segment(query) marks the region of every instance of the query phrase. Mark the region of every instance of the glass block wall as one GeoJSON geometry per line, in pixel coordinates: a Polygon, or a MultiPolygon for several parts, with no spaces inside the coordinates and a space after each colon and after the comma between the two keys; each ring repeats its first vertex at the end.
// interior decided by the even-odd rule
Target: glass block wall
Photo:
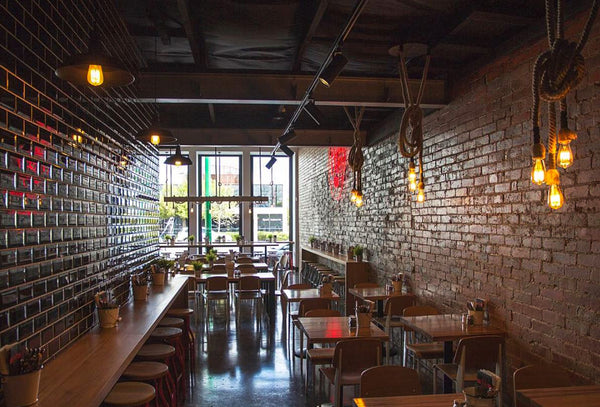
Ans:
{"type": "Polygon", "coordinates": [[[109,90],[76,87],[57,78],[53,71],[67,55],[85,51],[92,25],[96,27],[106,48],[135,72],[143,65],[143,60],[130,39],[111,1],[23,1],[1,0],[0,6],[0,344],[23,342],[32,347],[46,346],[48,359],[96,325],[93,297],[99,290],[110,290],[121,303],[129,299],[129,274],[156,256],[158,248],[158,161],[156,150],[134,141],[133,135],[151,121],[155,111],[153,106],[134,103],[135,86],[109,90]]]}

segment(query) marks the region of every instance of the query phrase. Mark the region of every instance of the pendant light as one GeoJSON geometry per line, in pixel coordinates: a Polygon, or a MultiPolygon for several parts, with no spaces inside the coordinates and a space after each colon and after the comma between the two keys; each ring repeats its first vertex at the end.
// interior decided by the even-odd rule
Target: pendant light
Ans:
{"type": "MultiPolygon", "coordinates": [[[[155,122],[148,128],[140,132],[136,135],[136,139],[141,141],[148,142],[155,146],[169,144],[173,144],[178,140],[174,136],[171,131],[160,126],[160,114],[157,110],[157,117],[155,122]]],[[[157,95],[156,86],[156,77],[155,75],[153,84],[154,98],[154,102],[156,105],[156,93],[157,95]]],[[[154,43],[154,47],[155,61],[157,61],[157,40],[155,36],[154,43]]]]}
{"type": "Polygon", "coordinates": [[[179,145],[177,145],[175,154],[171,155],[163,162],[168,165],[181,166],[187,166],[192,165],[192,162],[190,158],[182,155],[181,150],[179,145]]]}
{"type": "Polygon", "coordinates": [[[103,51],[97,30],[95,28],[91,33],[87,52],[83,54],[77,54],[67,57],[62,65],[56,69],[55,74],[62,79],[77,85],[84,85],[101,86],[105,88],[125,86],[131,84],[135,79],[133,75],[116,59],[108,55],[103,51]]]}

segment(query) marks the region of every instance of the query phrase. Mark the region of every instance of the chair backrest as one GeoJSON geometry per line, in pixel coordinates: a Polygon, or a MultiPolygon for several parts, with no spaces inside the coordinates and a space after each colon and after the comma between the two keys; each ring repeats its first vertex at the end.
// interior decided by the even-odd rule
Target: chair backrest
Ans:
{"type": "Polygon", "coordinates": [[[285,253],[280,257],[279,261],[280,265],[283,270],[287,270],[288,268],[288,263],[289,257],[287,253],[285,253]]]}
{"type": "Polygon", "coordinates": [[[516,395],[518,390],[523,389],[549,388],[554,387],[564,387],[574,385],[568,374],[564,370],[557,366],[553,365],[541,366],[543,365],[529,365],[516,370],[513,375],[514,403],[515,407],[526,407],[521,403],[519,403],[516,395]]]}
{"type": "Polygon", "coordinates": [[[211,274],[223,274],[227,273],[226,267],[225,264],[213,264],[213,266],[211,270],[210,271],[211,274]]]}
{"type": "Polygon", "coordinates": [[[378,366],[367,369],[361,374],[360,385],[360,397],[376,397],[421,395],[421,387],[418,373],[415,369],[392,365],[385,365],[383,366],[378,366]]]}
{"type": "Polygon", "coordinates": [[[206,279],[206,290],[210,292],[211,291],[227,291],[228,287],[228,278],[225,276],[213,276],[206,279]]]}
{"type": "Polygon", "coordinates": [[[238,257],[237,262],[240,264],[252,264],[253,262],[251,258],[249,257],[238,257]]]}
{"type": "Polygon", "coordinates": [[[300,301],[299,306],[299,311],[298,316],[304,316],[308,311],[316,309],[327,309],[331,308],[331,302],[329,299],[319,298],[313,298],[309,299],[305,299],[300,301]]]}
{"type": "Polygon", "coordinates": [[[336,376],[340,375],[342,378],[346,376],[357,375],[371,367],[381,365],[382,343],[379,339],[373,338],[361,338],[359,339],[348,339],[337,342],[334,353],[333,365],[336,369],[336,376]]]}
{"type": "Polygon", "coordinates": [[[438,315],[439,311],[435,308],[431,306],[410,306],[403,309],[403,316],[419,316],[434,315],[438,315]]]}
{"type": "Polygon", "coordinates": [[[239,283],[238,287],[240,291],[249,291],[260,290],[260,278],[257,276],[241,276],[239,280],[239,283]]]}
{"type": "Polygon", "coordinates": [[[338,310],[328,309],[313,309],[305,312],[304,317],[337,317],[341,316],[340,312],[338,310]]]}
{"type": "Polygon", "coordinates": [[[253,264],[243,263],[242,264],[238,264],[237,268],[240,272],[241,273],[246,274],[255,273],[257,272],[256,269],[253,264]]]}
{"type": "Polygon", "coordinates": [[[410,307],[415,305],[416,300],[416,296],[412,295],[395,295],[388,298],[385,303],[384,308],[384,313],[389,316],[402,316],[405,308],[410,307]]]}
{"type": "Polygon", "coordinates": [[[312,285],[308,283],[298,283],[296,284],[292,284],[285,288],[289,289],[294,290],[299,290],[308,289],[312,288],[312,285]]]}
{"type": "Polygon", "coordinates": [[[493,335],[486,335],[482,336],[476,336],[464,338],[460,340],[454,357],[454,363],[459,364],[459,370],[461,370],[486,369],[493,372],[497,370],[498,365],[501,361],[502,349],[504,342],[504,337],[493,335]]]}
{"type": "Polygon", "coordinates": [[[376,288],[380,286],[376,283],[372,282],[362,282],[360,283],[356,283],[354,286],[354,288],[376,288]]]}

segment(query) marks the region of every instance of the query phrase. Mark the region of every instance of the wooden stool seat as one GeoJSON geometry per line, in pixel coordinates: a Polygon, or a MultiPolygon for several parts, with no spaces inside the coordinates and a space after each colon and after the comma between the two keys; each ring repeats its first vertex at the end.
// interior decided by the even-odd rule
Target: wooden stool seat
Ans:
{"type": "Polygon", "coordinates": [[[169,317],[165,317],[159,322],[158,326],[161,327],[173,327],[180,328],[184,327],[185,321],[181,318],[169,317]]]}
{"type": "Polygon", "coordinates": [[[144,361],[142,362],[132,362],[125,370],[122,375],[123,378],[131,380],[144,381],[155,380],[164,376],[168,373],[168,366],[164,363],[149,361],[144,361]]]}
{"type": "Polygon", "coordinates": [[[182,335],[183,331],[179,328],[169,327],[158,327],[151,333],[150,338],[154,339],[165,340],[175,338],[182,335]]]}
{"type": "Polygon", "coordinates": [[[184,317],[188,316],[188,317],[194,313],[194,310],[189,308],[172,308],[167,311],[167,317],[184,317]]]}
{"type": "Polygon", "coordinates": [[[118,382],[113,388],[104,400],[104,405],[108,406],[123,407],[133,407],[142,405],[147,403],[154,399],[155,395],[155,389],[153,386],[146,383],[138,382],[118,382]]]}
{"type": "Polygon", "coordinates": [[[137,360],[151,360],[149,361],[158,360],[164,360],[175,355],[176,350],[173,346],[165,344],[148,344],[143,346],[138,352],[136,356],[137,360]]]}

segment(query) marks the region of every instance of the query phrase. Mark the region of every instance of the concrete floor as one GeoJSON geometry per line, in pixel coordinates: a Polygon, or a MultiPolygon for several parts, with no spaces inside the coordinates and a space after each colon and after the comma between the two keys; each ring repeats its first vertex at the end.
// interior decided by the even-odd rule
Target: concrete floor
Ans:
{"type": "MultiPolygon", "coordinates": [[[[265,319],[262,330],[258,331],[250,314],[251,310],[249,305],[242,307],[241,322],[236,328],[235,313],[231,311],[231,319],[229,323],[221,316],[211,321],[209,328],[205,333],[201,323],[196,327],[198,347],[195,382],[185,406],[219,407],[224,406],[262,407],[275,406],[279,407],[314,406],[316,403],[313,396],[305,397],[304,387],[297,360],[293,363],[287,356],[287,343],[282,326],[280,308],[277,303],[275,315],[268,323],[265,319]]],[[[216,313],[223,314],[224,309],[218,309],[216,313]]]]}

